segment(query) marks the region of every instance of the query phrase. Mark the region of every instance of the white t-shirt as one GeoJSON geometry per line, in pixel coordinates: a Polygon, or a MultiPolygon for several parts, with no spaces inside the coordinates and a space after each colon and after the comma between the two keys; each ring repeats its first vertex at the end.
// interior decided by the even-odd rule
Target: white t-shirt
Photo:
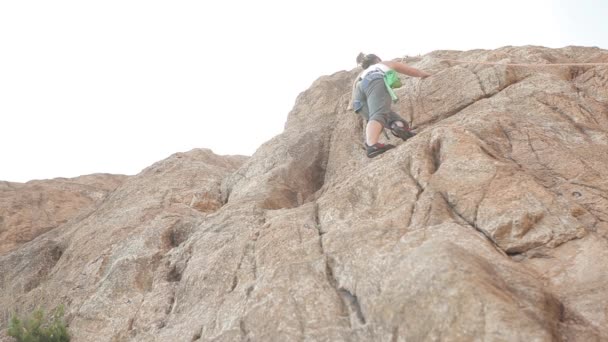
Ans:
{"type": "Polygon", "coordinates": [[[362,79],[369,73],[373,71],[378,70],[382,71],[384,73],[391,69],[386,65],[382,63],[378,63],[370,66],[361,73],[359,77],[362,79]]]}

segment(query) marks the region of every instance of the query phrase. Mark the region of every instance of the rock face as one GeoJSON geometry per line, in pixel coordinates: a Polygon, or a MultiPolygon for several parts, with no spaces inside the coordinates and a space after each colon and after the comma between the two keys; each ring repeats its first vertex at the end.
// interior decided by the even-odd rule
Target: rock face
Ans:
{"type": "Polygon", "coordinates": [[[111,192],[125,180],[127,176],[101,174],[97,174],[68,179],[56,179],[44,181],[31,181],[25,184],[18,183],[0,182],[0,255],[4,254],[48,231],[58,227],[72,219],[79,220],[88,214],[105,199],[107,195],[111,192]]]}
{"type": "MultiPolygon", "coordinates": [[[[74,341],[570,341],[608,341],[608,139],[608,66],[516,67],[453,63],[445,58],[482,62],[538,63],[608,62],[608,51],[592,48],[507,47],[491,51],[439,51],[406,61],[435,75],[424,80],[404,78],[396,108],[420,133],[406,142],[389,140],[398,147],[372,160],[363,155],[363,121],[347,110],[352,81],[358,69],[322,77],[298,97],[283,133],[261,146],[252,157],[221,157],[203,149],[175,155],[128,179],[101,202],[94,202],[86,215],[66,214],[46,233],[0,255],[0,306],[8,312],[29,310],[37,304],[49,308],[64,303],[74,341]]],[[[36,231],[48,230],[46,220],[30,222],[36,231]]],[[[2,315],[0,326],[5,331],[8,315],[2,315]]],[[[21,196],[17,190],[8,201],[21,196]]]]}

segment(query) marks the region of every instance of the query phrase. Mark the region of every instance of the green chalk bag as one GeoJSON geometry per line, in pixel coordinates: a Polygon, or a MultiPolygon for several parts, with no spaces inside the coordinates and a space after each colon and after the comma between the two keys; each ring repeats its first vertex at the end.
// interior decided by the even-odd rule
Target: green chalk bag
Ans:
{"type": "Polygon", "coordinates": [[[393,102],[397,102],[398,101],[398,97],[397,96],[393,90],[394,88],[398,88],[402,86],[402,84],[397,72],[391,69],[384,73],[384,82],[386,86],[388,92],[393,102]]]}
{"type": "Polygon", "coordinates": [[[402,84],[397,72],[396,72],[392,69],[385,72],[384,76],[387,84],[390,88],[398,88],[402,86],[402,84]]]}

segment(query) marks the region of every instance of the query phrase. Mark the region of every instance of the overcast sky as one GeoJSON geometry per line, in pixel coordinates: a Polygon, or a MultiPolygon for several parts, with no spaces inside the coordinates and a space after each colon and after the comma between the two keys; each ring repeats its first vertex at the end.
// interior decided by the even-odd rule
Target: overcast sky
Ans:
{"type": "Polygon", "coordinates": [[[379,54],[384,59],[421,54],[440,49],[492,49],[507,45],[540,45],[550,47],[573,45],[608,47],[608,0],[536,0],[384,1],[380,0],[232,1],[79,0],[75,1],[0,0],[0,180],[22,182],[34,179],[69,177],[98,172],[133,174],[173,153],[203,147],[212,149],[215,153],[251,155],[264,142],[280,133],[297,96],[320,76],[355,67],[355,57],[360,51],[379,54]]]}

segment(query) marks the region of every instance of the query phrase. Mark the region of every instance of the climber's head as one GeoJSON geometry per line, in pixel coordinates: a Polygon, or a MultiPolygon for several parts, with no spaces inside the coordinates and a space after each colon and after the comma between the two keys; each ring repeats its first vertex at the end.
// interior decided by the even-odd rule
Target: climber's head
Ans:
{"type": "Polygon", "coordinates": [[[361,65],[363,69],[366,69],[370,66],[377,63],[381,62],[380,58],[374,54],[366,54],[360,53],[357,57],[357,64],[361,65]]]}

